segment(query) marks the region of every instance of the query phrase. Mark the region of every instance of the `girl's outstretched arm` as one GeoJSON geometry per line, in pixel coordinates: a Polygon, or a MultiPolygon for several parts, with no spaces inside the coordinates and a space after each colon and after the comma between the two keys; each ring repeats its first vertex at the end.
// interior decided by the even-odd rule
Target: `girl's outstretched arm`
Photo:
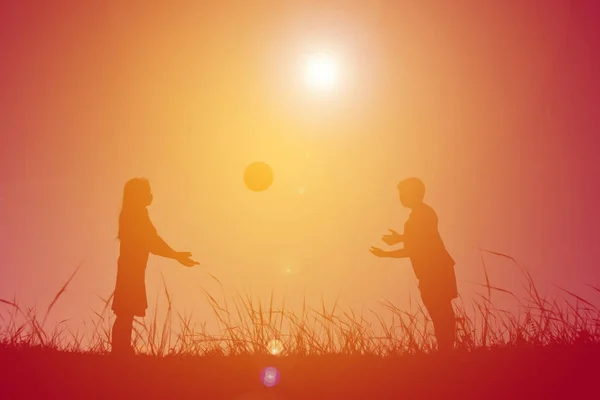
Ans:
{"type": "Polygon", "coordinates": [[[188,267],[191,267],[200,264],[198,262],[191,259],[191,253],[187,252],[178,252],[171,248],[158,234],[156,229],[150,220],[148,220],[150,227],[149,231],[150,235],[149,240],[149,249],[152,254],[159,256],[176,260],[181,264],[188,267]]]}
{"type": "Polygon", "coordinates": [[[161,238],[158,233],[157,230],[152,222],[148,216],[145,222],[145,227],[146,239],[148,244],[148,248],[151,253],[158,256],[174,259],[178,253],[167,244],[164,239],[161,238]]]}
{"type": "Polygon", "coordinates": [[[174,259],[178,256],[178,252],[172,249],[157,233],[151,243],[150,251],[154,254],[162,257],[174,259]]]}
{"type": "Polygon", "coordinates": [[[188,267],[191,267],[199,264],[198,262],[191,259],[191,253],[187,252],[178,252],[172,249],[160,236],[156,235],[153,243],[151,248],[151,252],[156,255],[176,260],[181,264],[188,267]]]}

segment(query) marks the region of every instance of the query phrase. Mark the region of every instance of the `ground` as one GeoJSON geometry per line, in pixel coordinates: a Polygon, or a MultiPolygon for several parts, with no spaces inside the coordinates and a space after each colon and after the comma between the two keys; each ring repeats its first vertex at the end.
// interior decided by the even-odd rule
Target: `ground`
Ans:
{"type": "Polygon", "coordinates": [[[542,348],[483,350],[446,356],[434,354],[383,358],[366,356],[307,356],[302,358],[262,356],[155,357],[142,355],[121,359],[109,355],[61,352],[53,350],[5,347],[0,350],[1,369],[0,373],[2,398],[11,399],[145,399],[163,398],[174,399],[282,399],[438,399],[591,399],[600,394],[597,380],[600,375],[600,345],[551,347],[542,348]],[[269,365],[274,365],[282,372],[278,386],[267,388],[260,382],[260,370],[269,365]]]}

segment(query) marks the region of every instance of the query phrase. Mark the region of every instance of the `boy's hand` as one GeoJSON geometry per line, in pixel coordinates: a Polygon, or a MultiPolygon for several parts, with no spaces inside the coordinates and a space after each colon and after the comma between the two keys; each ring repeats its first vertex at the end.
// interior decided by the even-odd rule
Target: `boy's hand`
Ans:
{"type": "Polygon", "coordinates": [[[382,240],[388,245],[395,245],[401,242],[402,240],[402,235],[398,233],[394,230],[392,229],[388,229],[390,232],[390,234],[384,235],[382,236],[382,240]]]}
{"type": "Polygon", "coordinates": [[[378,257],[387,257],[388,252],[376,247],[371,247],[370,250],[371,253],[378,257]]]}
{"type": "Polygon", "coordinates": [[[191,259],[192,253],[190,252],[177,252],[176,255],[175,260],[176,260],[181,264],[187,267],[192,267],[200,264],[196,261],[191,259]]]}

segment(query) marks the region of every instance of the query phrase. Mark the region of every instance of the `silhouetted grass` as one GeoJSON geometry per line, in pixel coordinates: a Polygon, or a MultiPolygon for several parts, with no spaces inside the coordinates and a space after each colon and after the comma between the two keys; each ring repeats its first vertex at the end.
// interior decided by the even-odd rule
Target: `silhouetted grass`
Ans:
{"type": "MultiPolygon", "coordinates": [[[[484,292],[467,305],[461,300],[455,302],[457,317],[457,351],[450,357],[431,353],[435,346],[431,324],[424,309],[402,310],[386,299],[379,303],[383,311],[343,309],[336,302],[311,309],[305,301],[299,310],[290,310],[283,300],[276,302],[273,291],[264,304],[243,293],[229,298],[217,278],[211,277],[222,287],[219,298],[205,290],[205,296],[219,327],[217,334],[208,332],[205,325],[196,325],[193,315],[182,315],[173,311],[170,294],[163,278],[166,312],[164,320],[159,321],[157,308],[146,318],[135,321],[133,342],[140,356],[125,360],[102,356],[110,351],[110,334],[113,317],[110,308],[112,297],[101,299],[103,306],[100,312],[94,312],[94,326],[84,326],[87,334],[70,331],[62,321],[50,330],[44,328],[44,321],[67,288],[77,270],[55,296],[40,322],[36,309],[22,309],[15,300],[0,300],[5,309],[0,315],[0,380],[5,398],[165,398],[256,399],[357,398],[433,398],[487,399],[496,398],[594,398],[594,379],[600,372],[600,312],[592,302],[565,289],[562,300],[542,296],[530,274],[513,260],[524,276],[527,295],[520,298],[508,290],[496,287],[490,281],[483,258],[485,277],[484,292]],[[259,381],[260,370],[267,365],[277,366],[284,377],[276,389],[265,389],[259,381]],[[496,308],[491,298],[501,293],[514,298],[519,306],[514,312],[496,308]],[[281,353],[276,357],[269,354],[268,343],[274,339],[281,341],[281,353]]],[[[488,252],[497,256],[511,258],[500,253],[488,252]]]]}
{"type": "MultiPolygon", "coordinates": [[[[208,334],[204,326],[196,326],[192,315],[173,314],[170,294],[163,278],[164,295],[168,304],[165,321],[158,321],[157,307],[149,318],[135,320],[133,342],[138,352],[155,356],[176,355],[268,355],[267,343],[276,338],[284,346],[280,356],[302,356],[331,354],[384,356],[428,353],[435,349],[432,328],[427,313],[421,306],[411,311],[403,310],[386,300],[379,302],[388,315],[368,310],[378,323],[374,324],[352,309],[342,310],[336,301],[329,308],[323,301],[319,309],[309,308],[305,300],[299,312],[286,309],[284,301],[276,305],[273,291],[266,305],[242,293],[228,299],[219,280],[211,275],[221,287],[221,300],[205,290],[206,299],[220,328],[220,334],[208,334]]],[[[457,316],[457,350],[469,351],[502,347],[568,345],[587,343],[600,344],[600,311],[593,303],[565,289],[562,291],[571,299],[556,300],[541,296],[531,275],[513,259],[500,253],[481,250],[491,254],[510,259],[522,271],[527,289],[527,297],[519,299],[512,292],[491,285],[483,257],[482,262],[485,273],[485,294],[479,294],[468,306],[459,300],[454,303],[457,316]],[[495,308],[492,298],[494,291],[512,296],[518,303],[517,313],[495,308]]],[[[22,310],[16,302],[0,299],[8,311],[0,315],[0,343],[5,346],[22,347],[39,347],[80,352],[104,353],[110,350],[110,331],[113,313],[109,312],[112,298],[102,299],[104,305],[101,312],[94,312],[95,320],[92,337],[66,330],[61,323],[48,332],[43,323],[79,268],[73,274],[52,301],[40,323],[35,309],[22,310]]]]}

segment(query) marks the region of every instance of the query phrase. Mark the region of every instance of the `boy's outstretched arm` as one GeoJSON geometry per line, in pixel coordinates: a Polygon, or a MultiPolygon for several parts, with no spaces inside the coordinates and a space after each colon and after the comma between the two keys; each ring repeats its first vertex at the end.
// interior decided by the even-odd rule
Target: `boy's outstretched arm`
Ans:
{"type": "Polygon", "coordinates": [[[395,258],[406,258],[410,257],[409,253],[406,249],[402,248],[403,249],[399,249],[391,251],[388,252],[388,257],[395,258]]]}
{"type": "Polygon", "coordinates": [[[371,250],[371,253],[378,257],[399,258],[406,258],[410,257],[409,252],[404,248],[390,251],[386,251],[379,248],[373,247],[371,247],[370,252],[371,250]]]}
{"type": "Polygon", "coordinates": [[[390,233],[382,236],[382,239],[386,244],[391,246],[399,244],[404,242],[404,235],[399,233],[392,229],[388,229],[390,233]]]}

